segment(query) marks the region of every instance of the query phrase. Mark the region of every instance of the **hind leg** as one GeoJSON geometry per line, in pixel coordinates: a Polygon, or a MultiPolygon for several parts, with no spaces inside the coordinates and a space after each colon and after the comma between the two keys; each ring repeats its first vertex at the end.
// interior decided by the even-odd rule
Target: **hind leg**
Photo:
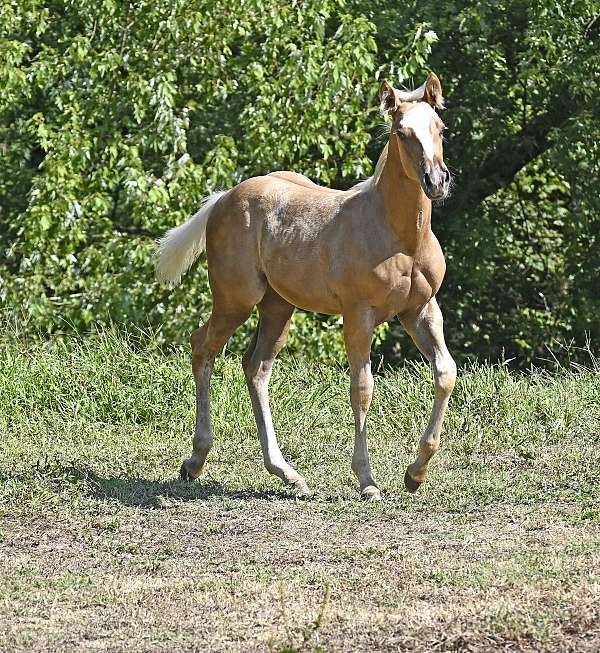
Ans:
{"type": "Polygon", "coordinates": [[[260,442],[266,469],[278,477],[286,484],[296,489],[298,495],[304,496],[309,494],[309,489],[304,479],[285,461],[276,439],[269,403],[268,385],[275,358],[285,343],[294,307],[268,287],[264,297],[258,306],[260,317],[260,322],[251,344],[243,359],[243,366],[258,430],[260,442]]]}
{"type": "Polygon", "coordinates": [[[351,467],[358,478],[360,485],[361,497],[369,501],[376,501],[381,500],[381,493],[376,483],[371,470],[367,440],[367,414],[373,397],[374,383],[371,369],[370,352],[374,328],[376,323],[373,313],[368,307],[358,306],[343,313],[344,325],[344,336],[350,371],[350,395],[355,424],[355,439],[351,467]]]}
{"type": "Polygon", "coordinates": [[[254,307],[263,297],[266,287],[266,280],[258,273],[252,273],[250,265],[239,266],[234,256],[216,256],[213,264],[209,258],[209,277],[213,298],[213,309],[209,320],[199,329],[193,333],[191,338],[192,352],[192,368],[196,386],[196,420],[192,455],[183,462],[180,474],[183,479],[194,479],[200,475],[213,441],[210,412],[210,381],[216,357],[235,330],[247,319],[254,307]]]}
{"type": "Polygon", "coordinates": [[[249,316],[251,309],[241,310],[230,312],[221,312],[215,307],[210,318],[203,326],[193,333],[191,338],[192,352],[192,368],[196,386],[196,420],[192,455],[183,462],[180,472],[181,478],[185,480],[193,480],[201,474],[208,454],[212,446],[213,440],[210,411],[210,381],[214,365],[215,358],[232,334],[249,316]]]}
{"type": "Polygon", "coordinates": [[[227,195],[211,215],[206,224],[206,246],[208,273],[213,300],[213,308],[211,316],[207,323],[192,335],[192,365],[196,388],[196,421],[192,455],[182,464],[181,473],[182,478],[196,478],[201,472],[213,440],[210,413],[210,381],[215,358],[232,334],[248,317],[255,306],[264,296],[267,286],[266,278],[260,267],[256,230],[261,220],[248,221],[248,214],[235,200],[235,195],[227,195]]]}

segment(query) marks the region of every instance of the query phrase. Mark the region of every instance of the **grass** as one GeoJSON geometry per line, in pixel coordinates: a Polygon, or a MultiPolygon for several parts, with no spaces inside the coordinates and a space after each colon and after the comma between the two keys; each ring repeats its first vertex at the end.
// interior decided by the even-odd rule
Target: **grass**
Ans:
{"type": "Polygon", "coordinates": [[[404,468],[413,458],[433,400],[431,374],[424,364],[380,374],[369,422],[372,464],[386,500],[378,505],[361,503],[350,467],[352,427],[346,371],[281,357],[270,388],[275,421],[284,453],[317,491],[313,499],[299,502],[264,470],[238,358],[221,357],[216,365],[213,387],[213,422],[216,439],[204,476],[196,483],[174,481],[181,459],[189,454],[194,398],[187,352],[163,352],[149,339],[105,333],[81,339],[41,342],[6,336],[0,342],[0,651],[257,651],[597,651],[600,647],[600,381],[598,369],[573,368],[556,373],[511,374],[502,366],[475,366],[461,371],[430,478],[414,497],[403,491],[404,468]]]}

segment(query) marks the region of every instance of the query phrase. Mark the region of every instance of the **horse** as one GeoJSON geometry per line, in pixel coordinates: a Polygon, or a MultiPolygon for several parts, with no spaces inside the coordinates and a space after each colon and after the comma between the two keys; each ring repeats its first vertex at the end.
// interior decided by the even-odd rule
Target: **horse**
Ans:
{"type": "Polygon", "coordinates": [[[361,497],[372,502],[382,497],[370,467],[367,439],[367,416],[374,388],[370,357],[373,329],[396,316],[434,370],[435,394],[430,419],[420,441],[417,459],[407,467],[403,484],[413,494],[427,477],[429,461],[439,448],[442,423],[456,378],[456,366],[445,344],[442,315],[436,299],[446,268],[442,249],[431,228],[432,201],[446,198],[452,179],[443,159],[443,123],[435,110],[444,106],[439,78],[432,72],[418,89],[402,92],[383,80],[379,93],[382,114],[390,114],[392,123],[388,139],[371,177],[344,191],[319,186],[301,174],[281,170],[245,180],[229,190],[211,194],[187,222],[168,231],[158,242],[157,279],[175,284],[205,248],[213,304],[210,318],[191,335],[192,367],[196,390],[196,416],[192,455],[181,465],[180,478],[191,481],[200,475],[213,442],[210,413],[210,380],[216,356],[236,329],[258,308],[259,323],[242,361],[266,468],[302,497],[311,494],[305,479],[284,458],[277,442],[269,404],[268,385],[275,358],[284,345],[295,308],[331,315],[341,315],[351,383],[350,400],[354,418],[355,434],[351,468],[359,480],[361,497]]]}

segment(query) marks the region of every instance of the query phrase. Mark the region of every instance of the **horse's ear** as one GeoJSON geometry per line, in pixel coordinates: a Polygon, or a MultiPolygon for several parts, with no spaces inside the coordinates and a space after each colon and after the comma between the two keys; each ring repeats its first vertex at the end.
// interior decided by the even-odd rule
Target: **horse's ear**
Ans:
{"type": "Polygon", "coordinates": [[[385,114],[386,113],[395,111],[399,105],[400,101],[396,90],[385,80],[381,84],[379,92],[380,102],[380,111],[385,114]]]}
{"type": "Polygon", "coordinates": [[[425,83],[425,88],[423,100],[435,108],[444,108],[444,101],[441,84],[439,78],[431,71],[425,83]]]}

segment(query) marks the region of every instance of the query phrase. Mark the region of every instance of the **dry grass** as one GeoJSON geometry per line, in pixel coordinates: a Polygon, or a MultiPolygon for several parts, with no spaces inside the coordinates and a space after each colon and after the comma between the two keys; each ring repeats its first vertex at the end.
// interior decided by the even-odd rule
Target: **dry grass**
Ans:
{"type": "Polygon", "coordinates": [[[117,516],[5,519],[1,562],[4,601],[0,608],[2,651],[70,651],[74,650],[149,651],[209,650],[214,651],[295,650],[305,638],[304,629],[316,619],[327,588],[331,593],[323,622],[306,644],[304,650],[351,651],[367,650],[446,651],[520,650],[525,651],[596,651],[600,648],[599,603],[600,536],[579,520],[571,506],[555,505],[533,510],[508,508],[482,511],[468,516],[445,514],[386,514],[385,510],[348,518],[322,510],[319,506],[280,499],[205,500],[158,509],[127,509],[117,516]]]}

